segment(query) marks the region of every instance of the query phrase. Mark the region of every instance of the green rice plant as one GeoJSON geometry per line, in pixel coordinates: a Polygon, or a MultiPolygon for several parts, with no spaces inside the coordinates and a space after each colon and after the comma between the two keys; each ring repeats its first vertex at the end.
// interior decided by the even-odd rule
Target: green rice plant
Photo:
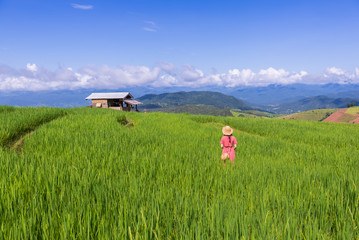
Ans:
{"type": "Polygon", "coordinates": [[[15,110],[15,107],[4,105],[0,105],[0,113],[6,113],[11,112],[15,110]]]}
{"type": "MultiPolygon", "coordinates": [[[[358,239],[359,210],[358,175],[359,166],[357,162],[359,137],[357,125],[349,125],[315,122],[289,121],[272,119],[220,117],[157,113],[128,113],[104,109],[69,109],[64,116],[41,125],[24,142],[22,155],[11,152],[4,148],[0,149],[0,236],[7,238],[46,238],[57,239],[80,238],[153,239],[358,239]],[[238,142],[235,165],[227,164],[225,169],[220,161],[221,150],[219,144],[223,125],[231,125],[238,142]],[[127,127],[129,121],[133,127],[127,127]]],[[[15,112],[42,114],[41,109],[16,108],[15,112]]],[[[21,122],[7,123],[10,129],[14,129],[21,122]]]]}
{"type": "Polygon", "coordinates": [[[14,108],[4,107],[0,109],[12,109],[5,114],[0,114],[0,146],[5,146],[7,147],[12,144],[20,137],[29,132],[32,131],[42,124],[50,121],[54,119],[62,116],[67,113],[62,109],[50,108],[22,108],[18,111],[14,108]]]}

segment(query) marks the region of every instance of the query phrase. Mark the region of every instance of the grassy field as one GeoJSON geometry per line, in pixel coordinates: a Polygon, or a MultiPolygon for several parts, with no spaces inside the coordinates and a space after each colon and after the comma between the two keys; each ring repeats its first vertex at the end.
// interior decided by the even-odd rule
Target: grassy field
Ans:
{"type": "Polygon", "coordinates": [[[351,114],[355,115],[353,114],[359,114],[359,106],[357,107],[352,107],[348,108],[348,111],[347,109],[346,113],[351,114]]]}
{"type": "Polygon", "coordinates": [[[223,116],[233,116],[230,110],[228,109],[219,108],[211,106],[207,106],[203,105],[202,106],[190,105],[184,105],[186,106],[167,107],[163,108],[159,108],[147,109],[147,112],[155,112],[176,113],[185,113],[199,115],[204,115],[223,116]]]}
{"type": "Polygon", "coordinates": [[[127,113],[104,109],[77,109],[9,108],[1,107],[0,112],[0,230],[0,239],[70,239],[74,238],[95,239],[99,238],[118,239],[359,239],[359,163],[359,136],[358,125],[252,118],[219,117],[179,114],[153,113],[127,113]],[[224,168],[219,159],[221,152],[219,145],[222,126],[229,124],[233,129],[238,142],[236,163],[233,167],[229,164],[224,168]],[[24,143],[14,150],[13,145],[22,138],[24,143]]]}
{"type": "Polygon", "coordinates": [[[232,116],[239,117],[256,118],[272,118],[280,116],[279,114],[274,114],[262,111],[254,110],[248,110],[232,109],[231,112],[234,115],[232,116]]]}
{"type": "Polygon", "coordinates": [[[338,109],[314,109],[316,110],[311,110],[307,111],[284,116],[278,117],[278,119],[290,119],[295,120],[314,121],[319,121],[323,120],[327,117],[329,116],[337,110],[338,109]]]}

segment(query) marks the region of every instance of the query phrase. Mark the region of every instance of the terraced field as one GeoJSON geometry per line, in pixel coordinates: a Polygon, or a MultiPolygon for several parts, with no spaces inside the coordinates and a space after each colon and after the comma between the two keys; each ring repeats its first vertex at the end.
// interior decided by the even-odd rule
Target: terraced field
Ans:
{"type": "Polygon", "coordinates": [[[359,108],[357,107],[353,107],[351,108],[346,108],[340,109],[335,112],[327,118],[322,121],[326,122],[345,123],[359,123],[359,108]]]}
{"type": "Polygon", "coordinates": [[[359,115],[359,106],[355,107],[351,107],[347,109],[346,113],[354,115],[359,115]]]}
{"type": "Polygon", "coordinates": [[[359,139],[358,125],[271,119],[198,116],[182,114],[150,113],[127,113],[104,109],[73,109],[0,107],[0,237],[6,239],[36,239],[40,238],[63,239],[75,238],[156,239],[346,239],[357,239],[359,235],[359,177],[358,173],[359,139]],[[220,162],[220,148],[221,128],[225,125],[233,126],[238,143],[237,157],[235,166],[228,164],[225,169],[220,162]]]}
{"type": "Polygon", "coordinates": [[[295,120],[314,121],[322,121],[328,117],[336,111],[336,109],[314,109],[316,110],[311,110],[303,112],[296,113],[284,116],[278,117],[278,119],[288,119],[295,120]]]}

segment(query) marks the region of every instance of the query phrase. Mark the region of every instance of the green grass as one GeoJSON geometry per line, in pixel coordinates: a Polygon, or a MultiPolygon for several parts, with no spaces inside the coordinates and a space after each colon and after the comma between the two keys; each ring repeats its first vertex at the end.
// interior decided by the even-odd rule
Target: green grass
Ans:
{"type": "Polygon", "coordinates": [[[53,108],[17,108],[9,107],[5,106],[0,108],[0,109],[4,110],[0,115],[0,146],[6,147],[10,145],[19,138],[27,133],[32,131],[42,124],[62,116],[66,114],[65,110],[53,108]]]}
{"type": "Polygon", "coordinates": [[[156,112],[177,113],[185,113],[199,115],[203,115],[224,116],[233,116],[230,110],[228,109],[219,108],[211,106],[199,105],[187,105],[183,106],[169,107],[147,109],[147,112],[156,112]]]}
{"type": "Polygon", "coordinates": [[[61,239],[81,238],[96,239],[270,239],[357,239],[359,219],[359,167],[357,158],[359,141],[358,125],[346,125],[320,122],[286,121],[275,119],[219,117],[160,113],[127,113],[104,109],[40,109],[17,108],[12,112],[24,117],[18,119],[13,115],[1,119],[2,133],[23,131],[24,127],[44,116],[59,114],[63,116],[37,126],[32,135],[26,138],[23,147],[23,154],[17,154],[4,147],[0,149],[0,237],[7,239],[36,239],[40,238],[61,239]],[[223,167],[219,160],[221,152],[219,145],[222,126],[228,124],[234,128],[234,135],[238,141],[236,165],[223,167]]]}
{"type": "Polygon", "coordinates": [[[354,115],[355,114],[359,114],[359,106],[357,107],[352,107],[348,108],[348,111],[347,109],[346,113],[354,115]]]}
{"type": "Polygon", "coordinates": [[[295,120],[314,121],[321,121],[328,117],[338,109],[314,109],[316,110],[311,110],[307,111],[284,116],[279,117],[279,119],[291,119],[295,120]]]}
{"type": "Polygon", "coordinates": [[[0,105],[0,114],[2,113],[6,113],[11,112],[15,110],[15,107],[3,105],[0,105]]]}

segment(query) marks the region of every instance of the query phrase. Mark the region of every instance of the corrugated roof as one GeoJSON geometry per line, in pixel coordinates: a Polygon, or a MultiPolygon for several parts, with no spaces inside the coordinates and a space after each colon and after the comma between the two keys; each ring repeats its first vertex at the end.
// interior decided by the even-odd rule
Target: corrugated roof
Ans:
{"type": "Polygon", "coordinates": [[[111,93],[93,93],[86,98],[86,100],[93,99],[123,99],[127,97],[133,98],[133,96],[128,92],[115,92],[111,93]]]}
{"type": "Polygon", "coordinates": [[[124,102],[129,104],[132,105],[137,105],[142,104],[142,103],[136,100],[131,100],[133,99],[129,100],[124,100],[124,102]]]}

